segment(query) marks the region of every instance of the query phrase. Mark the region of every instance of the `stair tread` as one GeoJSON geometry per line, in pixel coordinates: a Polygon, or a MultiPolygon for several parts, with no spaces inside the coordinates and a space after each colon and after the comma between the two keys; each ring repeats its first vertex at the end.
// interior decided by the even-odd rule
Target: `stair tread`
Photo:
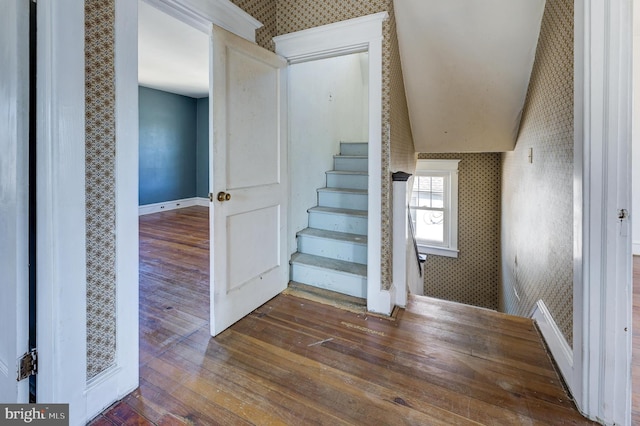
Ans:
{"type": "Polygon", "coordinates": [[[315,212],[336,214],[353,216],[368,217],[368,211],[364,210],[357,210],[351,209],[337,208],[320,206],[316,206],[309,209],[308,208],[308,212],[315,212]]]}
{"type": "Polygon", "coordinates": [[[362,277],[367,277],[367,265],[360,264],[339,260],[295,252],[291,258],[291,263],[294,264],[294,263],[308,266],[334,270],[345,273],[362,277]]]}
{"type": "Polygon", "coordinates": [[[357,171],[337,170],[329,170],[331,171],[327,171],[324,173],[331,174],[351,175],[364,176],[368,176],[368,172],[364,171],[357,171]]]}
{"type": "Polygon", "coordinates": [[[298,236],[304,235],[313,237],[324,238],[365,245],[367,244],[367,236],[356,234],[346,233],[334,231],[325,230],[313,228],[306,228],[297,233],[298,236]]]}
{"type": "Polygon", "coordinates": [[[329,192],[350,193],[359,194],[363,195],[367,195],[369,190],[363,189],[342,188],[330,187],[325,187],[323,188],[318,188],[317,191],[320,192],[329,192]]]}

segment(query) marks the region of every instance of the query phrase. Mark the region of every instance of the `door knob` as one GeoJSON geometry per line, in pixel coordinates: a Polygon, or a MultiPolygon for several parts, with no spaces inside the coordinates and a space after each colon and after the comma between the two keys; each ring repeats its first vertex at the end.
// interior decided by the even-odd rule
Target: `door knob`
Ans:
{"type": "Polygon", "coordinates": [[[231,194],[222,191],[217,194],[217,200],[221,202],[228,201],[231,199],[231,194]]]}

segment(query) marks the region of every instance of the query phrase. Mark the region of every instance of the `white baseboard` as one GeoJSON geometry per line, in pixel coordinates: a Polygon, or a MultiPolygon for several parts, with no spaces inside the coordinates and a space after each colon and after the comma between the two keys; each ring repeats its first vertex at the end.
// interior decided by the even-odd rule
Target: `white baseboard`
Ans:
{"type": "Polygon", "coordinates": [[[119,400],[137,388],[138,384],[137,378],[133,381],[129,378],[123,377],[124,371],[120,368],[115,366],[106,370],[88,382],[85,392],[86,402],[86,418],[85,423],[91,420],[115,402],[119,400]]]}
{"type": "Polygon", "coordinates": [[[210,201],[208,198],[204,197],[196,197],[195,199],[196,204],[195,205],[206,207],[209,207],[210,203],[210,201]]]}
{"type": "Polygon", "coordinates": [[[174,200],[160,203],[150,204],[139,206],[139,215],[144,215],[149,214],[188,207],[195,206],[202,206],[209,207],[209,198],[194,197],[189,199],[174,200]]]}
{"type": "Polygon", "coordinates": [[[569,387],[569,391],[573,394],[573,351],[567,342],[545,304],[542,300],[539,300],[531,316],[537,323],[539,328],[546,343],[549,348],[551,355],[558,366],[567,386],[569,387]]]}
{"type": "Polygon", "coordinates": [[[640,242],[633,242],[632,245],[632,249],[633,255],[640,255],[640,242]]]}

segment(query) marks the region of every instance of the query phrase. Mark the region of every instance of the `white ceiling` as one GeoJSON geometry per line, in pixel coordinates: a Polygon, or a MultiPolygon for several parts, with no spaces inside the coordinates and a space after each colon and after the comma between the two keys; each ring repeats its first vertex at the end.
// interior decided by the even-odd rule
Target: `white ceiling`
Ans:
{"type": "Polygon", "coordinates": [[[491,152],[513,150],[535,56],[545,0],[403,0],[394,2],[402,65],[414,143],[417,152],[491,152]]]}
{"type": "Polygon", "coordinates": [[[138,30],[138,69],[139,85],[196,98],[207,97],[209,92],[209,46],[208,35],[154,8],[143,1],[139,1],[138,30]]]}
{"type": "MultiPolygon", "coordinates": [[[[514,148],[536,50],[545,0],[404,0],[394,2],[403,73],[416,152],[475,152],[508,151],[514,148]]],[[[139,0],[139,85],[197,98],[208,96],[209,76],[208,35],[139,0]]]]}

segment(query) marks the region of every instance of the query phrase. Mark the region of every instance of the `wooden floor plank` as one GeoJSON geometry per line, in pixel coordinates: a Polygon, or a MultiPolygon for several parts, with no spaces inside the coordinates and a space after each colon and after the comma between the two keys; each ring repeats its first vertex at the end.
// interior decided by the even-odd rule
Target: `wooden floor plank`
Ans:
{"type": "Polygon", "coordinates": [[[349,311],[291,295],[279,295],[213,339],[209,334],[209,293],[208,208],[192,207],[140,217],[140,387],[92,421],[94,425],[137,424],[173,425],[252,424],[331,425],[363,424],[474,425],[574,425],[593,424],[580,416],[562,386],[531,320],[429,298],[412,298],[406,310],[400,311],[394,320],[355,311],[349,311]]]}

